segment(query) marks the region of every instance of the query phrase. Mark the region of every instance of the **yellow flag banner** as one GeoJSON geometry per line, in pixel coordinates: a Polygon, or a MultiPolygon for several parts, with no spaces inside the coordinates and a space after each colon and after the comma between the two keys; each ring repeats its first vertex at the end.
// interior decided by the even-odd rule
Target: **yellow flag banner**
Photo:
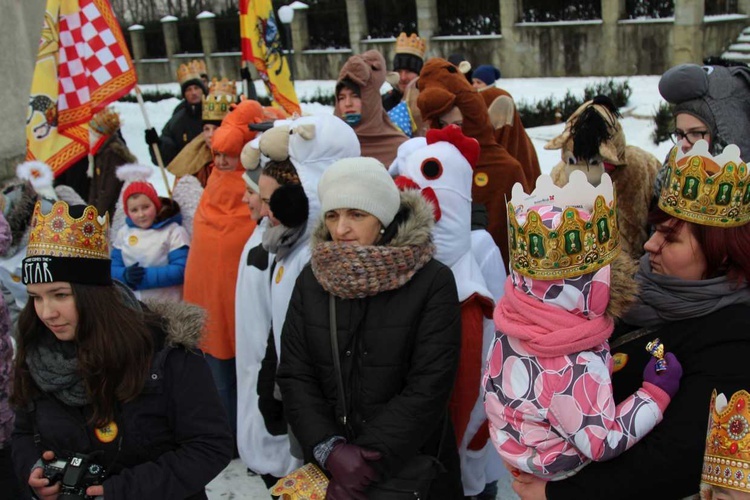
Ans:
{"type": "Polygon", "coordinates": [[[47,0],[44,22],[30,94],[26,125],[27,145],[26,159],[46,162],[57,176],[88,154],[90,142],[88,125],[93,115],[132,89],[137,80],[130,56],[117,20],[107,0],[47,0]]]}
{"type": "Polygon", "coordinates": [[[281,39],[278,23],[275,17],[271,0],[240,0],[240,23],[242,60],[252,62],[256,68],[269,93],[273,98],[273,105],[281,108],[290,115],[296,113],[300,114],[301,110],[291,77],[289,65],[283,54],[281,39]]]}

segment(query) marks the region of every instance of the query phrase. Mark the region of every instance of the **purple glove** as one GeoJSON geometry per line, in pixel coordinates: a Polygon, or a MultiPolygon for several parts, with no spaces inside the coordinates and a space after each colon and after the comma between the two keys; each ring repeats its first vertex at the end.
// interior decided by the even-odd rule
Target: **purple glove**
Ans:
{"type": "Polygon", "coordinates": [[[681,365],[673,353],[666,353],[664,357],[667,364],[666,370],[660,373],[656,373],[656,368],[657,358],[651,357],[644,370],[643,375],[643,380],[657,386],[668,394],[672,399],[679,389],[679,385],[683,372],[681,365]]]}
{"type": "Polygon", "coordinates": [[[347,493],[347,497],[336,496],[327,498],[347,498],[354,497],[358,493],[362,494],[370,483],[378,478],[378,473],[369,465],[368,461],[377,461],[382,457],[381,453],[373,450],[368,450],[355,445],[339,442],[333,448],[326,461],[325,466],[333,477],[332,483],[336,483],[333,493],[341,489],[347,493]]]}

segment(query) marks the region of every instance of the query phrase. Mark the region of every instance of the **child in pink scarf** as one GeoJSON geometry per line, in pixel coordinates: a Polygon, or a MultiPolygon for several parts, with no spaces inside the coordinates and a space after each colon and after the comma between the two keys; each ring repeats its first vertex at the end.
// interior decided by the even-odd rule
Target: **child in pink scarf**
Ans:
{"type": "MultiPolygon", "coordinates": [[[[610,300],[610,264],[578,277],[550,280],[532,279],[512,271],[506,282],[504,296],[495,308],[494,319],[497,332],[489,354],[484,378],[485,406],[489,420],[491,437],[500,455],[512,467],[548,480],[558,480],[574,474],[589,462],[611,459],[631,447],[661,421],[663,412],[678,389],[682,370],[676,358],[669,352],[666,357],[668,370],[660,375],[655,372],[656,357],[645,366],[643,387],[617,406],[614,401],[611,381],[612,363],[608,339],[613,330],[613,318],[606,313],[610,300]]],[[[551,206],[537,206],[530,209],[538,213],[547,228],[557,227],[564,209],[551,206]]],[[[516,213],[519,224],[523,225],[527,213],[516,213]]],[[[579,210],[582,220],[589,220],[589,213],[579,210]]]]}

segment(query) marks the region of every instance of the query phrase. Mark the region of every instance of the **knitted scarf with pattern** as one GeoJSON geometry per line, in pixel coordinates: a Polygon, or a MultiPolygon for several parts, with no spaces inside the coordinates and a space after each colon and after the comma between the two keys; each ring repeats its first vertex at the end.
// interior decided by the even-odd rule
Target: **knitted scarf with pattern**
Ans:
{"type": "Polygon", "coordinates": [[[328,242],[318,243],[313,247],[311,262],[313,272],[317,280],[326,291],[337,297],[345,299],[362,298],[375,295],[381,292],[398,289],[410,280],[432,257],[435,251],[434,245],[428,240],[419,245],[395,246],[375,245],[365,246],[328,242]]]}
{"type": "Polygon", "coordinates": [[[68,406],[80,407],[88,404],[88,398],[83,380],[79,373],[76,347],[73,342],[60,341],[50,332],[46,330],[40,338],[38,344],[29,347],[26,361],[31,377],[41,390],[54,396],[68,406]]]}

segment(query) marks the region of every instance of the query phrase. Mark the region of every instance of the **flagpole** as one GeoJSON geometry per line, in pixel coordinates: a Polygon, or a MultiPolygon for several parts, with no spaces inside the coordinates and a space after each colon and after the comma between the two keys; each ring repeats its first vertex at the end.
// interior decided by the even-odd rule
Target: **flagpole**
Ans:
{"type": "MultiPolygon", "coordinates": [[[[169,185],[168,179],[166,175],[166,170],[157,144],[151,144],[152,148],[162,175],[163,181],[166,187],[170,200],[172,197],[172,191],[169,185]]],[[[152,128],[145,107],[140,88],[138,85],[135,85],[135,90],[138,103],[144,118],[146,130],[152,128]]]]}

